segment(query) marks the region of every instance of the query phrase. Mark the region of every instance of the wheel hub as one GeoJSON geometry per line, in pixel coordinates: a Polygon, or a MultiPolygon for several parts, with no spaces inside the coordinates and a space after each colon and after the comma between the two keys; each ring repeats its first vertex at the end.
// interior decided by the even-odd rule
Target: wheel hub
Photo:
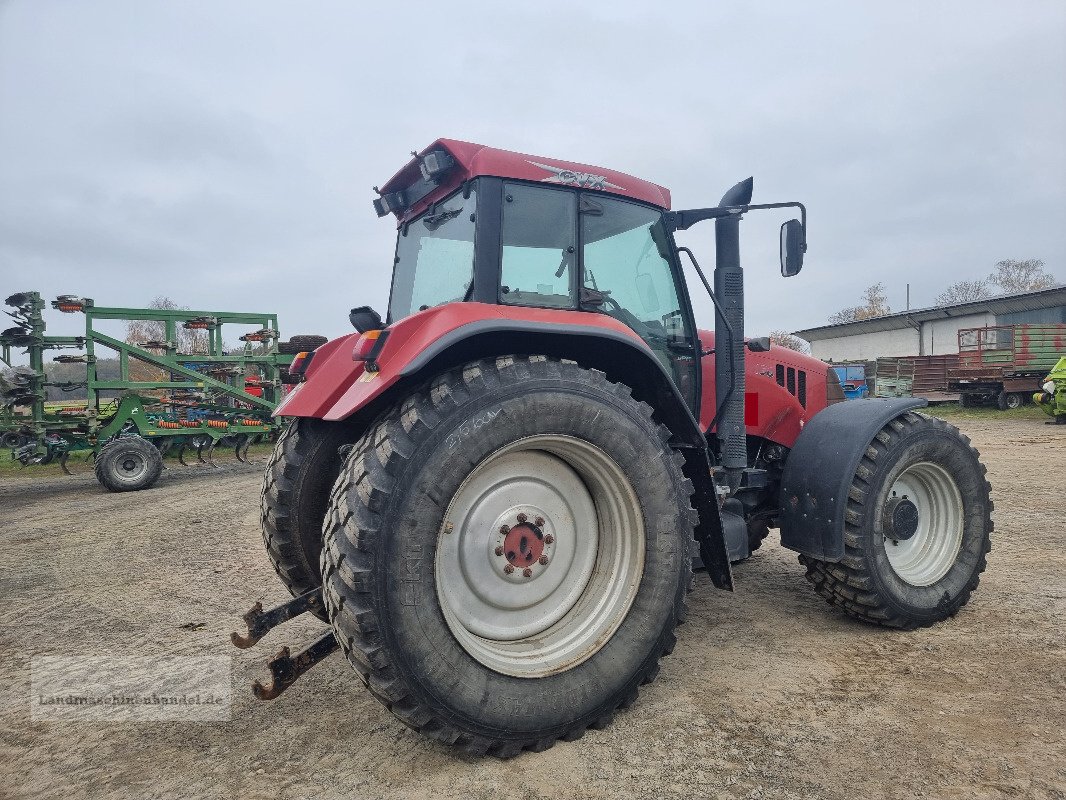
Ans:
{"type": "Polygon", "coordinates": [[[549,564],[554,550],[555,536],[551,533],[546,533],[545,528],[548,524],[544,517],[538,515],[530,519],[530,515],[520,512],[515,515],[517,524],[510,528],[506,523],[500,526],[496,539],[497,543],[494,549],[494,557],[505,562],[502,567],[505,574],[510,575],[518,571],[527,579],[536,576],[549,564]]]}
{"type": "Polygon", "coordinates": [[[896,541],[905,541],[911,539],[918,530],[919,522],[919,512],[917,506],[906,496],[896,496],[889,499],[886,503],[883,518],[883,527],[886,538],[896,541]]]}
{"type": "Polygon", "coordinates": [[[881,516],[881,532],[884,538],[885,553],[892,568],[901,579],[912,586],[929,586],[944,577],[954,564],[962,544],[964,512],[961,494],[952,476],[941,466],[928,462],[921,462],[912,465],[901,472],[892,485],[881,516]]]}
{"type": "Polygon", "coordinates": [[[480,662],[501,673],[524,677],[542,677],[581,662],[602,647],[625,616],[643,570],[644,536],[639,504],[624,474],[602,451],[580,440],[555,434],[529,437],[502,448],[474,469],[452,499],[442,524],[435,561],[437,591],[448,626],[463,648],[480,662]]]}

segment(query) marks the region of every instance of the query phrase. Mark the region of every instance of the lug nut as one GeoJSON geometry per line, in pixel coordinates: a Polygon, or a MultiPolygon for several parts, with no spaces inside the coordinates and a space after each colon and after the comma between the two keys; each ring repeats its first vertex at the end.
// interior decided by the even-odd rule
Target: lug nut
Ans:
{"type": "Polygon", "coordinates": [[[532,574],[532,569],[527,567],[523,571],[523,576],[527,578],[531,577],[533,573],[532,574]]]}
{"type": "Polygon", "coordinates": [[[519,513],[517,516],[517,521],[520,523],[525,523],[528,519],[527,515],[523,513],[519,513]]]}
{"type": "Polygon", "coordinates": [[[506,535],[510,530],[509,526],[505,525],[502,525],[499,530],[500,533],[506,535]]]}
{"type": "Polygon", "coordinates": [[[514,566],[510,564],[506,564],[503,569],[506,574],[510,574],[514,572],[514,566]]]}
{"type": "Polygon", "coordinates": [[[545,536],[544,540],[545,544],[551,545],[550,544],[554,543],[555,540],[553,535],[549,534],[545,536]]]}
{"type": "Polygon", "coordinates": [[[545,523],[545,521],[543,517],[542,517],[537,516],[535,520],[535,524],[539,527],[542,527],[545,523]]]}
{"type": "Polygon", "coordinates": [[[504,548],[501,546],[497,546],[495,549],[495,555],[498,556],[503,556],[504,552],[504,548]]]}
{"type": "Polygon", "coordinates": [[[542,565],[547,565],[549,561],[548,556],[544,555],[542,555],[539,559],[539,563],[542,565]]]}

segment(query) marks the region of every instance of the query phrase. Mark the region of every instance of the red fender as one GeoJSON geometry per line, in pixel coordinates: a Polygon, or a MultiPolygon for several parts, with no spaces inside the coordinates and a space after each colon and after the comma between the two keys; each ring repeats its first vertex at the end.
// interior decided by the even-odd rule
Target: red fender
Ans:
{"type": "Polygon", "coordinates": [[[274,411],[274,416],[309,417],[333,421],[346,419],[383,394],[398,381],[440,340],[476,323],[506,321],[581,328],[627,338],[654,358],[646,344],[629,328],[620,322],[603,314],[465,302],[435,307],[404,318],[388,328],[389,334],[376,360],[378,372],[365,371],[364,362],[352,360],[352,351],[360,334],[352,334],[332,341],[317,349],[305,376],[305,382],[298,385],[274,411]]]}

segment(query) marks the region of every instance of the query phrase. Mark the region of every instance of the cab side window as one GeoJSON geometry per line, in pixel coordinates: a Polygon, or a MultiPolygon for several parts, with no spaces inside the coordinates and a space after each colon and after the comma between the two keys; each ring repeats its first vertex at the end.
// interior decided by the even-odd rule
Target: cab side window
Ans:
{"type": "Polygon", "coordinates": [[[671,263],[662,252],[654,234],[661,224],[659,211],[623,201],[585,197],[582,208],[583,268],[582,307],[593,306],[627,324],[645,339],[650,341],[687,340],[689,336],[682,311],[671,263]]]}
{"type": "Polygon", "coordinates": [[[681,302],[682,294],[667,250],[669,246],[660,211],[633,203],[584,194],[581,199],[581,234],[583,245],[583,274],[580,292],[580,309],[609,315],[634,330],[646,343],[669,373],[691,408],[696,409],[696,360],[695,339],[681,302]]]}
{"type": "Polygon", "coordinates": [[[507,304],[569,309],[576,307],[575,288],[577,198],[575,192],[570,191],[504,183],[500,302],[507,304]]]}

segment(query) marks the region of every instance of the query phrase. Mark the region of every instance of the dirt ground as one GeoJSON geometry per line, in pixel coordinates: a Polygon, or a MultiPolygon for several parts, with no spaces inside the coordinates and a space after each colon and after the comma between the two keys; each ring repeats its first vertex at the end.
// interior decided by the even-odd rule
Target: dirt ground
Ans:
{"type": "Polygon", "coordinates": [[[1031,420],[962,420],[990,468],[996,506],[993,551],[980,589],[955,619],[928,630],[902,634],[854,623],[820,601],[805,581],[794,554],[771,542],[737,569],[737,593],[718,592],[700,575],[677,649],[635,705],[606,730],[507,762],[466,758],[424,739],[392,718],[362,687],[340,655],[331,656],[275,702],[256,702],[247,688],[279,645],[308,642],[322,624],[299,620],[274,632],[255,649],[237,652],[227,639],[255,600],[269,605],[288,598],[263,554],[257,515],[261,467],[226,462],[223,470],[172,467],[151,492],[109,495],[85,469],[77,477],[0,475],[0,798],[334,798],[615,798],[619,797],[878,798],[1066,798],[1066,555],[1066,431],[1031,420]],[[233,705],[229,722],[56,723],[31,721],[30,659],[36,655],[214,655],[232,657],[233,705]]]}

